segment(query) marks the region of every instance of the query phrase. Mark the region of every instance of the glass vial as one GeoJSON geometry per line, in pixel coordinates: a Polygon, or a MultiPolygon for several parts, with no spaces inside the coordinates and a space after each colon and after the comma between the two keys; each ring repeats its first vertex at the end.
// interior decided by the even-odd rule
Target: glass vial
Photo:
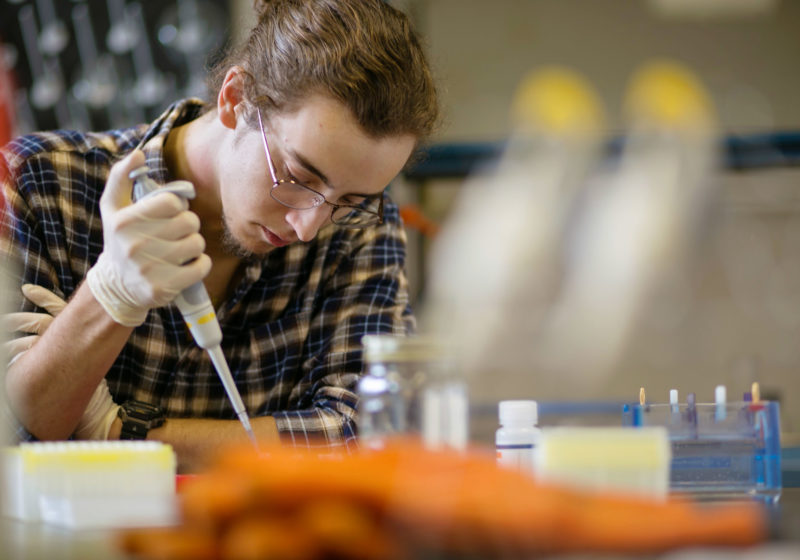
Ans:
{"type": "Polygon", "coordinates": [[[538,426],[538,409],[537,402],[532,400],[508,400],[499,402],[499,419],[501,427],[496,431],[496,449],[498,465],[532,475],[534,471],[534,455],[541,431],[538,426]]]}
{"type": "Polygon", "coordinates": [[[367,335],[362,338],[362,344],[366,371],[358,382],[357,391],[359,397],[358,410],[358,428],[360,441],[368,447],[379,448],[383,446],[387,438],[405,433],[409,430],[408,421],[408,404],[409,383],[404,374],[397,359],[398,354],[402,354],[402,337],[390,335],[367,335]]]}

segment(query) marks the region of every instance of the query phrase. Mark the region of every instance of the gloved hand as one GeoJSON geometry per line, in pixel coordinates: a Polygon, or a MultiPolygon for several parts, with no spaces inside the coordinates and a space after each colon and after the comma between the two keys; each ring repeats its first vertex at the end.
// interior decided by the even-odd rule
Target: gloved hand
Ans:
{"type": "Polygon", "coordinates": [[[18,312],[6,314],[0,317],[0,327],[6,333],[22,332],[27,333],[33,333],[28,336],[17,338],[4,343],[5,354],[11,363],[23,353],[33,346],[42,334],[52,322],[54,317],[66,306],[66,302],[55,294],[44,288],[31,284],[24,284],[21,289],[25,297],[38,306],[46,309],[49,313],[18,312]]]}
{"type": "Polygon", "coordinates": [[[199,233],[200,221],[196,214],[189,211],[187,202],[176,195],[166,192],[132,203],[132,182],[128,177],[129,172],[144,164],[144,154],[138,149],[112,167],[100,204],[104,235],[104,249],[97,262],[87,274],[88,284],[96,299],[116,322],[126,326],[138,326],[145,320],[149,309],[166,305],[185,288],[203,279],[211,269],[211,259],[203,253],[205,242],[199,233]]]}
{"type": "MultiPolygon", "coordinates": [[[[5,315],[0,320],[3,330],[9,333],[16,332],[33,333],[28,336],[18,338],[4,344],[7,356],[12,362],[34,345],[50,325],[55,317],[67,306],[66,302],[54,293],[38,285],[26,284],[21,287],[24,296],[34,304],[47,310],[49,313],[18,312],[5,315]]],[[[107,439],[111,425],[117,416],[119,407],[112,399],[105,379],[103,379],[94,392],[74,433],[78,439],[107,439]]]]}

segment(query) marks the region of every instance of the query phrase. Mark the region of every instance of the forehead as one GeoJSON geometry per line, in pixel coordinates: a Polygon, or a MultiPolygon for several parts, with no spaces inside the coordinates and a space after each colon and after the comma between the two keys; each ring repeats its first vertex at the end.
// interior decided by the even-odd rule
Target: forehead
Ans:
{"type": "Polygon", "coordinates": [[[377,138],[366,133],[349,110],[341,103],[329,97],[316,95],[306,99],[293,110],[271,116],[268,133],[273,135],[279,144],[288,165],[308,162],[328,178],[332,187],[339,191],[369,194],[383,189],[400,171],[408,159],[416,143],[416,139],[410,135],[389,136],[377,138]]]}
{"type": "Polygon", "coordinates": [[[321,135],[321,140],[326,140],[331,138],[340,139],[346,137],[356,142],[378,141],[386,137],[378,137],[368,134],[358,121],[350,109],[344,104],[328,95],[316,94],[311,94],[297,101],[288,108],[270,114],[262,113],[276,133],[299,139],[304,137],[315,138],[321,135]]]}

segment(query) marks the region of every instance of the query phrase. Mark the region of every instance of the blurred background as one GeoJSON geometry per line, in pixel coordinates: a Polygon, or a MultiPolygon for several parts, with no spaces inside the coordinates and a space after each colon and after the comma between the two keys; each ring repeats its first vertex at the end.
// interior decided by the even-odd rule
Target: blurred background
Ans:
{"type": "Polygon", "coordinates": [[[204,95],[204,65],[225,43],[231,32],[231,8],[228,2],[204,0],[186,0],[162,2],[131,2],[124,0],[3,0],[0,36],[4,42],[2,63],[14,73],[16,83],[14,89],[17,127],[20,132],[61,128],[97,130],[126,126],[154,118],[173,100],[183,96],[204,95]]]}
{"type": "MultiPolygon", "coordinates": [[[[670,388],[697,393],[699,402],[712,401],[715,385],[726,384],[732,399],[758,380],[764,397],[781,400],[787,436],[800,432],[800,148],[800,74],[796,60],[800,50],[800,2],[790,0],[432,0],[394,0],[393,4],[409,13],[426,41],[440,88],[445,120],[425,150],[426,158],[412,167],[390,188],[408,217],[410,243],[409,274],[415,304],[425,308],[432,247],[438,230],[445,227],[466,180],[495,165],[516,125],[509,111],[522,78],[546,64],[572,68],[592,85],[607,113],[607,140],[611,146],[628,131],[621,110],[630,78],[643,63],[664,57],[689,67],[705,86],[716,111],[723,165],[714,173],[721,192],[698,245],[703,247],[669,290],[648,300],[624,346],[601,379],[559,378],[531,367],[471,376],[470,399],[496,423],[496,401],[509,398],[531,398],[543,401],[598,400],[637,400],[640,387],[645,386],[652,401],[665,402],[670,388]]],[[[176,97],[206,94],[202,83],[205,64],[252,25],[251,0],[164,0],[157,2],[121,0],[0,0],[0,66],[14,77],[0,83],[0,95],[13,100],[15,133],[54,128],[102,129],[136,124],[154,118],[176,97]]],[[[497,239],[498,243],[525,243],[525,239],[497,239]]]]}

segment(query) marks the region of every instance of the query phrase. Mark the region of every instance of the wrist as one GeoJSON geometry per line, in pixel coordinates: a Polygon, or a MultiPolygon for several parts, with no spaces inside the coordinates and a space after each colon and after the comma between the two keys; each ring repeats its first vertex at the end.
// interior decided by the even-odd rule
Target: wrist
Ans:
{"type": "Polygon", "coordinates": [[[116,440],[120,439],[122,423],[121,419],[117,416],[113,421],[109,429],[108,438],[110,440],[116,440]]]}
{"type": "Polygon", "coordinates": [[[124,288],[118,278],[117,272],[109,262],[109,257],[102,252],[96,263],[89,271],[86,278],[88,286],[97,301],[114,321],[124,326],[137,327],[145,321],[149,310],[138,307],[129,302],[131,298],[126,296],[124,288]]]}

